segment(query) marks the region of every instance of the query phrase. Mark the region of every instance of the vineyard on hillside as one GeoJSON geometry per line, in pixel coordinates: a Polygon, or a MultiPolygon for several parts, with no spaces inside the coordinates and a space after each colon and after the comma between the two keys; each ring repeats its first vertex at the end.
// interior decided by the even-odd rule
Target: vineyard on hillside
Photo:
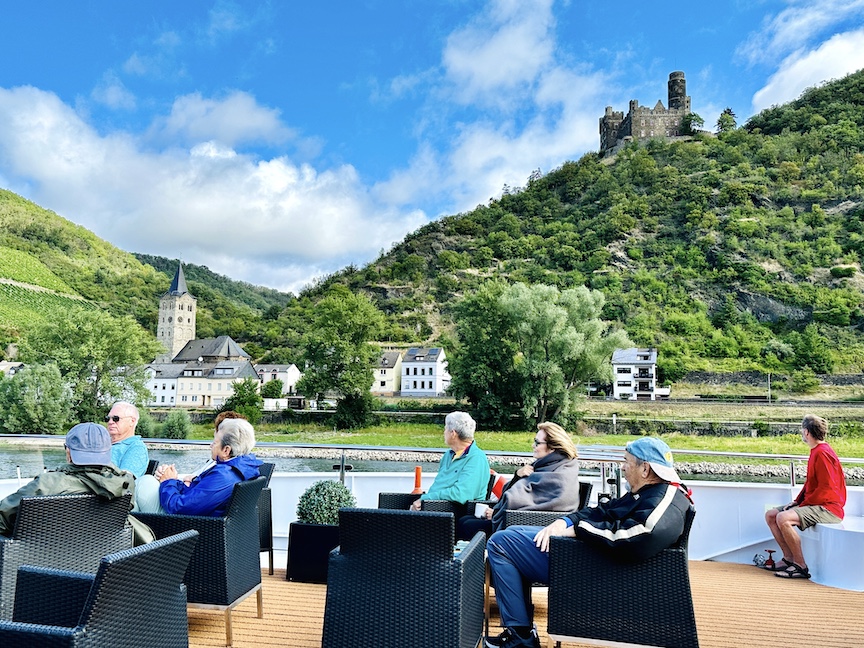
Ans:
{"type": "Polygon", "coordinates": [[[50,290],[69,295],[75,295],[75,291],[53,273],[40,261],[28,253],[6,247],[0,247],[0,278],[10,279],[19,282],[42,287],[50,290]]]}
{"type": "Polygon", "coordinates": [[[33,322],[42,320],[47,315],[62,310],[68,310],[72,308],[78,308],[97,309],[93,305],[83,299],[76,299],[52,293],[27,289],[13,284],[0,283],[0,323],[17,322],[33,322]]]}

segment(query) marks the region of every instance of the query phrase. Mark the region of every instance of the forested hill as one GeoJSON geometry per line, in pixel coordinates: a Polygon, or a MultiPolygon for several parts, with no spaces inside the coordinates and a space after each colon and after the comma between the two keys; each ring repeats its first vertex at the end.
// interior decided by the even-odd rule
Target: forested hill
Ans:
{"type": "MultiPolygon", "coordinates": [[[[115,315],[132,315],[150,334],[155,334],[158,299],[169,287],[177,262],[152,258],[160,267],[171,266],[170,271],[161,272],[101,239],[91,232],[9,191],[0,190],[0,349],[26,335],[27,328],[52,311],[76,306],[103,309],[115,315]]],[[[242,334],[246,321],[254,320],[271,307],[281,308],[291,299],[290,295],[229,280],[192,265],[186,269],[190,289],[198,298],[198,333],[203,337],[228,333],[242,334]]]]}
{"type": "Polygon", "coordinates": [[[664,377],[674,379],[687,370],[705,368],[724,370],[755,368],[779,370],[861,371],[864,349],[861,258],[864,249],[864,71],[805,92],[798,101],[760,113],[741,128],[727,128],[725,132],[632,145],[611,160],[590,154],[544,175],[535,172],[524,187],[511,189],[499,200],[426,225],[365,268],[350,268],[329,278],[304,295],[313,299],[336,283],[369,294],[383,310],[419,336],[449,340],[448,323],[454,300],[490,278],[552,284],[562,288],[585,284],[606,294],[605,317],[621,322],[636,344],[659,347],[664,377]]]}
{"type": "MultiPolygon", "coordinates": [[[[452,322],[457,301],[489,279],[549,284],[562,288],[585,285],[605,293],[604,317],[621,323],[636,344],[659,347],[662,377],[671,381],[694,369],[838,372],[861,372],[864,361],[864,281],[860,266],[864,249],[864,71],[807,91],[796,102],[766,110],[739,128],[725,120],[722,133],[632,144],[612,159],[590,154],[545,174],[536,171],[521,188],[507,188],[500,199],[426,225],[364,268],[349,267],[293,298],[236,283],[193,265],[186,268],[191,290],[199,299],[198,336],[230,334],[255,358],[271,362],[297,362],[299,346],[316,300],[338,286],[369,295],[387,317],[380,341],[402,344],[444,344],[450,353],[459,353],[452,322]]],[[[149,331],[155,330],[156,297],[166,290],[175,266],[164,258],[139,257],[158,266],[159,271],[63,219],[8,192],[0,191],[0,248],[14,249],[41,267],[30,275],[59,299],[83,299],[119,314],[132,314],[149,331]]],[[[0,299],[0,344],[20,333],[5,317],[0,299]]]]}

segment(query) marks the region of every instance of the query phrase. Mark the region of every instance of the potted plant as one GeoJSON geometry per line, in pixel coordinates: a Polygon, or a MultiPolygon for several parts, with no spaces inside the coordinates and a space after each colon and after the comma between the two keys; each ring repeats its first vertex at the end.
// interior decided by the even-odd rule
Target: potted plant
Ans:
{"type": "Polygon", "coordinates": [[[356,499],[349,489],[340,481],[330,480],[321,480],[311,485],[299,498],[297,509],[297,522],[289,524],[288,560],[287,579],[301,582],[326,583],[329,554],[339,543],[338,510],[343,507],[356,507],[356,499]]]}

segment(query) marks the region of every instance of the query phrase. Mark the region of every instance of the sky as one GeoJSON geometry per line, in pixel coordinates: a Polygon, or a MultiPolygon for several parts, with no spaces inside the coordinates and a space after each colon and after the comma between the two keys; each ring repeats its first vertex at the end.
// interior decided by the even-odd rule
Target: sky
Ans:
{"type": "Polygon", "coordinates": [[[607,105],[626,112],[631,98],[643,105],[666,104],[669,72],[684,71],[692,107],[712,130],[722,109],[732,107],[740,125],[761,109],[797,98],[804,89],[864,68],[864,0],[727,0],[697,9],[693,3],[668,0],[609,4],[579,0],[183,0],[42,0],[2,2],[0,53],[0,185],[90,230],[123,250],[158,255],[204,265],[231,278],[294,293],[349,264],[365,266],[419,227],[442,216],[465,212],[500,196],[504,186],[523,187],[534,169],[546,173],[599,148],[599,120],[607,105]]]}

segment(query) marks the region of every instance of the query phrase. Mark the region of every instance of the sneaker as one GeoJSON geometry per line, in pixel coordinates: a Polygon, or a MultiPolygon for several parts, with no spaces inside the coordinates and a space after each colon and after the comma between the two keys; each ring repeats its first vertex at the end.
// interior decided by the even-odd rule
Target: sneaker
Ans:
{"type": "Polygon", "coordinates": [[[540,644],[536,629],[532,629],[531,636],[527,639],[521,639],[507,627],[503,632],[496,637],[486,637],[484,642],[485,648],[514,648],[519,647],[536,648],[540,648],[540,644]]]}

